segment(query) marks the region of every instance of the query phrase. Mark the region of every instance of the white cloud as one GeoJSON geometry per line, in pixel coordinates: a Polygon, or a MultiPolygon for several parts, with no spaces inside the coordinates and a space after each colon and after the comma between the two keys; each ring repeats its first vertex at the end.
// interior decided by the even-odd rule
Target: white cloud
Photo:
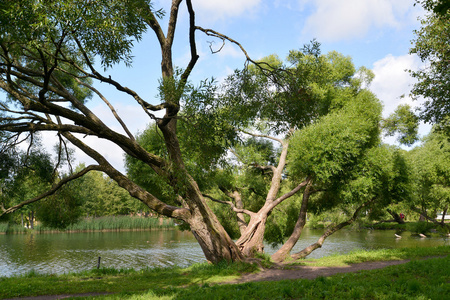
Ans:
{"type": "Polygon", "coordinates": [[[231,17],[239,16],[245,13],[249,13],[253,10],[260,5],[261,0],[192,0],[195,11],[201,11],[204,15],[208,16],[208,19],[217,20],[226,18],[231,17]]]}
{"type": "Polygon", "coordinates": [[[421,63],[419,58],[411,55],[396,56],[389,55],[377,61],[373,65],[373,72],[375,73],[375,77],[370,87],[370,88],[384,104],[384,115],[385,117],[392,113],[399,104],[409,104],[412,106],[416,106],[420,104],[417,102],[413,102],[409,95],[411,88],[415,81],[406,70],[416,70],[420,67],[421,63]]]}
{"type": "Polygon", "coordinates": [[[321,41],[336,41],[355,38],[360,38],[366,35],[371,28],[400,28],[404,22],[411,22],[417,14],[418,9],[413,6],[415,0],[347,0],[343,1],[329,0],[299,0],[300,7],[304,7],[309,4],[313,6],[313,11],[306,21],[303,33],[316,37],[321,41]]]}
{"type": "MultiPolygon", "coordinates": [[[[412,78],[406,70],[416,70],[420,68],[422,63],[418,57],[412,55],[394,56],[389,54],[385,57],[377,61],[373,65],[373,70],[375,77],[370,87],[370,88],[382,102],[384,106],[383,113],[383,117],[387,117],[394,112],[398,105],[404,104],[408,104],[413,107],[417,107],[421,105],[422,101],[413,101],[409,96],[412,86],[416,80],[412,78]]],[[[421,123],[419,127],[419,134],[422,136],[426,135],[430,130],[431,126],[421,123]]],[[[390,144],[397,144],[395,137],[384,138],[384,141],[390,144]]]]}

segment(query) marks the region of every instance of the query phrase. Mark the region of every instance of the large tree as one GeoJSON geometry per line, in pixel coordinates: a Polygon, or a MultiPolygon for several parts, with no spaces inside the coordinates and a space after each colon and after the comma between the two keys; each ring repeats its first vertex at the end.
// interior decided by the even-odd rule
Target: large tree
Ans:
{"type": "Polygon", "coordinates": [[[363,88],[362,81],[372,75],[364,69],[356,71],[350,59],[334,51],[323,56],[316,42],[298,51],[291,51],[286,67],[275,57],[256,63],[246,56],[254,65],[237,72],[228,78],[221,90],[206,80],[195,89],[188,81],[198,59],[195,35],[198,31],[240,45],[223,34],[197,26],[191,0],[185,0],[188,17],[190,60],[183,69],[177,71],[173,65],[172,51],[182,0],[173,0],[167,15],[167,28],[163,29],[161,21],[166,13],[155,9],[149,0],[131,0],[85,1],[69,0],[39,1],[20,0],[3,2],[0,11],[0,88],[8,94],[8,100],[0,102],[0,130],[9,132],[15,137],[42,131],[56,132],[60,140],[60,154],[69,142],[91,157],[96,162],[58,181],[45,193],[16,205],[2,208],[2,214],[9,213],[52,194],[68,183],[92,171],[102,171],[134,197],[159,214],[180,220],[188,226],[198,241],[207,259],[212,262],[240,260],[262,250],[266,222],[273,209],[316,181],[327,185],[330,178],[350,169],[375,141],[374,133],[378,132],[378,102],[372,94],[363,88]],[[240,238],[234,243],[208,204],[206,192],[212,185],[202,173],[218,166],[229,149],[236,157],[236,166],[248,166],[265,174],[266,184],[254,198],[260,201],[252,210],[244,208],[240,199],[240,186],[225,180],[218,188],[234,201],[221,201],[230,206],[240,220],[240,238]],[[101,71],[119,62],[131,64],[133,44],[140,40],[146,30],[152,31],[161,50],[161,75],[148,80],[160,80],[160,103],[156,105],[101,71]],[[156,135],[136,138],[100,90],[105,85],[114,87],[123,99],[141,108],[149,117],[143,123],[152,122],[156,135]],[[144,181],[122,174],[98,151],[84,141],[86,135],[116,143],[132,160],[139,162],[135,169],[144,171],[144,181]],[[322,165],[311,152],[292,157],[292,174],[286,182],[286,166],[291,139],[301,135],[304,127],[306,137],[316,130],[325,135],[328,131],[339,135],[326,137],[338,144],[338,151],[333,155],[333,142],[322,146],[311,140],[308,146],[329,164],[322,165]],[[89,99],[94,95],[102,100],[121,126],[121,131],[114,130],[89,108],[89,99]],[[252,155],[263,152],[269,153],[271,145],[258,139],[267,139],[279,145],[274,155],[252,155]],[[365,115],[359,107],[371,107],[370,114],[365,115]],[[93,62],[100,59],[100,67],[93,62]]]}
{"type": "Polygon", "coordinates": [[[224,260],[241,260],[243,256],[208,206],[195,180],[186,170],[177,135],[178,116],[182,98],[188,78],[198,59],[195,36],[196,31],[207,31],[196,26],[194,11],[190,0],[185,1],[189,19],[189,45],[191,58],[178,77],[173,66],[172,48],[182,0],[173,0],[170,9],[167,13],[168,22],[165,31],[160,22],[165,12],[153,8],[152,3],[146,0],[122,1],[86,1],[66,0],[46,2],[46,1],[4,1],[0,10],[0,88],[8,94],[8,100],[0,103],[1,114],[0,129],[17,135],[42,131],[56,132],[61,140],[62,148],[69,142],[83,151],[96,162],[60,181],[44,194],[14,206],[4,208],[2,214],[13,212],[23,206],[53,193],[66,183],[93,170],[102,171],[132,195],[160,214],[186,222],[199,242],[207,259],[213,262],[224,260]],[[154,105],[129,88],[101,71],[119,62],[131,64],[131,51],[134,43],[140,40],[146,30],[153,31],[161,50],[161,104],[154,105]],[[177,195],[177,205],[168,204],[137,184],[113,167],[105,157],[82,140],[82,135],[93,136],[107,140],[117,145],[129,155],[142,161],[168,182],[177,195]],[[150,120],[154,120],[162,134],[167,152],[166,157],[146,151],[136,140],[108,100],[101,94],[100,89],[103,85],[111,85],[129,101],[141,107],[150,120]],[[116,131],[106,125],[88,106],[88,99],[95,94],[105,102],[121,125],[124,133],[116,131]],[[101,67],[97,68],[93,59],[101,60],[101,67]],[[164,111],[162,118],[155,115],[158,111],[164,111]]]}

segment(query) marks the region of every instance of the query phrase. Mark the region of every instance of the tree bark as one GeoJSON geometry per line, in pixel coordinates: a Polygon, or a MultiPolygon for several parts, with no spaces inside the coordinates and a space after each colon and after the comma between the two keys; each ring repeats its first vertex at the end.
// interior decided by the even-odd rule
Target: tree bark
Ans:
{"type": "Polygon", "coordinates": [[[303,229],[306,223],[306,215],[308,204],[309,198],[311,194],[311,188],[312,182],[311,184],[311,180],[307,185],[303,194],[303,198],[298,219],[295,225],[293,232],[289,238],[276,253],[273,254],[271,258],[275,262],[281,262],[285,260],[289,256],[290,252],[297,242],[301,235],[303,229]]]}
{"type": "Polygon", "coordinates": [[[387,212],[395,219],[393,220],[399,224],[404,224],[405,222],[400,216],[399,214],[389,209],[387,209],[387,212]]]}
{"type": "Polygon", "coordinates": [[[284,141],[279,139],[271,138],[281,143],[282,147],[282,151],[281,151],[278,164],[276,168],[272,166],[271,167],[273,174],[270,187],[268,192],[264,206],[256,213],[250,216],[250,220],[245,231],[237,241],[236,243],[244,256],[249,257],[253,257],[257,252],[261,253],[264,252],[264,246],[263,242],[265,229],[267,218],[274,207],[283,201],[284,199],[280,200],[276,198],[280,190],[282,178],[282,174],[286,164],[286,160],[289,144],[289,139],[284,141]]]}
{"type": "Polygon", "coordinates": [[[442,217],[441,220],[441,224],[445,224],[445,217],[447,213],[448,208],[448,204],[443,211],[442,217]]]}
{"type": "Polygon", "coordinates": [[[30,227],[32,229],[34,229],[34,212],[32,209],[29,213],[29,217],[30,227]]]}
{"type": "MultiPolygon", "coordinates": [[[[238,210],[242,210],[245,208],[244,207],[241,194],[238,190],[234,190],[229,196],[235,201],[235,206],[238,210]]],[[[247,222],[246,224],[244,213],[242,212],[237,212],[236,215],[236,221],[237,221],[241,236],[244,233],[247,227],[247,222]]]]}
{"type": "Polygon", "coordinates": [[[264,246],[263,242],[264,238],[265,227],[267,219],[267,213],[260,210],[255,216],[252,216],[246,230],[236,242],[236,244],[242,253],[244,257],[253,257],[257,253],[264,253],[264,246]]]}

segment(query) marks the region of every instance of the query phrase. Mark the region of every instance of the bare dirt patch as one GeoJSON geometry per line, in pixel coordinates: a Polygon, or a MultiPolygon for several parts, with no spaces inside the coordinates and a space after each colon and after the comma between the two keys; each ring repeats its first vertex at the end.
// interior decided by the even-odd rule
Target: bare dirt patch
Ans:
{"type": "Polygon", "coordinates": [[[411,260],[395,260],[391,261],[381,261],[367,262],[338,267],[327,267],[305,266],[294,266],[290,265],[287,269],[285,265],[280,264],[273,268],[264,270],[258,273],[246,274],[236,280],[224,283],[225,284],[233,284],[258,281],[272,281],[292,279],[314,279],[321,276],[326,277],[341,273],[357,272],[363,270],[367,270],[378,269],[394,265],[403,264],[408,262],[411,260]]]}

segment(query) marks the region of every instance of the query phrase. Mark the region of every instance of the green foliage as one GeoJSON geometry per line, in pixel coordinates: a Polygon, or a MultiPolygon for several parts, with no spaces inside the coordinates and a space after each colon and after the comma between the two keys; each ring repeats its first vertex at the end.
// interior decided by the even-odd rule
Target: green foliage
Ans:
{"type": "MultiPolygon", "coordinates": [[[[266,230],[264,234],[264,238],[266,242],[271,244],[272,247],[275,247],[281,244],[285,241],[286,237],[290,236],[293,230],[298,218],[302,198],[301,194],[299,194],[290,199],[289,202],[285,202],[279,205],[274,209],[269,217],[268,217],[266,230]]],[[[289,183],[287,186],[289,187],[289,183]]]]}
{"type": "Polygon", "coordinates": [[[14,224],[14,223],[10,221],[11,222],[1,222],[0,225],[0,233],[11,234],[20,234],[25,233],[29,230],[28,229],[20,225],[14,224]]]}
{"type": "Polygon", "coordinates": [[[62,229],[78,221],[83,212],[81,207],[83,203],[83,199],[79,197],[78,186],[70,183],[61,188],[53,195],[40,202],[38,209],[37,207],[36,218],[46,227],[57,228],[62,229]]]}
{"type": "Polygon", "coordinates": [[[286,66],[276,57],[270,56],[261,60],[260,68],[254,67],[240,71],[236,71],[233,75],[229,76],[222,87],[223,93],[218,104],[233,125],[239,128],[255,126],[276,134],[285,134],[290,128],[301,128],[308,125],[319,116],[326,114],[331,107],[341,106],[355,94],[353,92],[361,82],[352,79],[356,72],[350,58],[336,52],[331,52],[326,55],[322,55],[319,48],[320,44],[314,42],[297,51],[290,51],[287,61],[290,66],[286,66]],[[273,65],[271,70],[265,63],[273,65]],[[271,125],[266,127],[259,123],[271,125]]]}
{"type": "Polygon", "coordinates": [[[161,229],[174,228],[173,220],[169,219],[162,219],[162,221],[158,218],[152,217],[154,218],[133,217],[127,216],[105,216],[98,218],[87,218],[83,219],[76,223],[69,225],[64,229],[71,231],[90,231],[113,230],[138,230],[161,229]]]}
{"type": "MultiPolygon", "coordinates": [[[[9,167],[6,177],[0,183],[1,190],[0,201],[6,207],[18,204],[23,201],[31,199],[39,195],[51,186],[54,178],[53,165],[49,154],[39,149],[39,141],[35,141],[28,150],[28,153],[24,152],[18,152],[14,153],[10,157],[12,163],[9,167]]],[[[34,214],[35,208],[32,204],[20,210],[21,214],[28,213],[34,214]]]]}
{"type": "Polygon", "coordinates": [[[383,121],[383,129],[386,130],[386,136],[392,136],[399,132],[398,140],[401,143],[410,146],[418,141],[418,132],[419,118],[411,111],[411,107],[408,105],[400,105],[393,114],[383,121]]]}
{"type": "Polygon", "coordinates": [[[417,71],[411,71],[411,75],[418,80],[412,90],[412,94],[416,97],[424,97],[426,101],[420,115],[421,119],[427,122],[439,124],[447,130],[449,125],[447,116],[450,111],[450,107],[448,97],[450,82],[448,61],[450,58],[450,12],[447,8],[444,3],[428,0],[423,1],[417,1],[429,12],[421,21],[421,28],[415,32],[417,38],[413,41],[414,45],[411,49],[410,53],[416,54],[420,57],[422,61],[427,62],[426,67],[417,71]]]}
{"type": "Polygon", "coordinates": [[[130,51],[134,40],[139,40],[145,30],[146,11],[141,9],[143,4],[149,5],[150,1],[90,1],[92,2],[70,0],[38,1],[20,0],[16,1],[4,1],[1,8],[0,25],[2,34],[0,38],[5,41],[13,41],[19,44],[22,43],[28,46],[33,46],[42,50],[52,48],[53,42],[62,38],[69,49],[78,40],[89,55],[100,57],[104,66],[109,66],[120,61],[127,63],[131,61],[130,51]]]}
{"type": "Polygon", "coordinates": [[[415,190],[413,195],[410,199],[410,204],[426,211],[444,210],[450,203],[450,155],[449,157],[450,144],[446,135],[440,132],[433,130],[424,140],[423,144],[409,153],[408,157],[409,163],[413,169],[415,190]]]}
{"type": "Polygon", "coordinates": [[[296,132],[291,142],[291,148],[288,169],[291,176],[298,176],[309,175],[322,182],[329,182],[334,178],[340,178],[352,167],[363,154],[366,149],[378,144],[378,125],[380,120],[381,106],[378,100],[370,92],[361,92],[354,100],[350,102],[341,109],[335,111],[323,117],[313,124],[300,131],[296,132]]]}
{"type": "Polygon", "coordinates": [[[419,222],[421,221],[417,222],[409,223],[407,225],[407,229],[413,233],[418,234],[429,234],[431,229],[433,229],[437,226],[435,224],[427,222],[419,222]]]}
{"type": "Polygon", "coordinates": [[[36,231],[42,233],[51,232],[76,231],[74,232],[85,231],[104,231],[139,230],[168,229],[175,229],[175,224],[172,219],[162,219],[154,217],[142,217],[120,216],[103,216],[105,217],[93,218],[85,218],[69,224],[65,219],[63,226],[57,226],[60,224],[53,225],[52,223],[48,224],[40,224],[36,225],[33,231],[11,222],[0,222],[0,233],[10,234],[27,233],[36,231]]]}

